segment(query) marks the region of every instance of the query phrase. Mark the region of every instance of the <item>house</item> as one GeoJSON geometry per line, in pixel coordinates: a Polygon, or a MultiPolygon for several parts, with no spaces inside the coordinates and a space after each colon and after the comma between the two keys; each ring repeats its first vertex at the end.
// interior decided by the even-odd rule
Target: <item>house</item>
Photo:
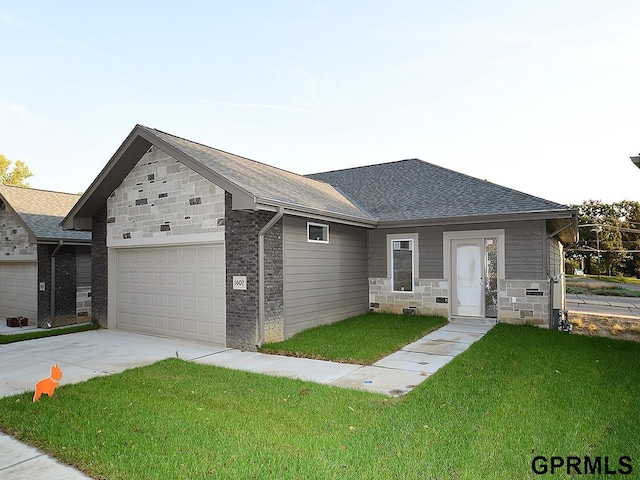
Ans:
{"type": "Polygon", "coordinates": [[[562,271],[563,244],[577,239],[577,212],[565,206],[483,181],[415,159],[304,176],[298,175],[137,124],[63,222],[65,229],[92,230],[93,279],[92,283],[93,317],[107,327],[208,341],[252,350],[264,342],[286,338],[300,331],[371,310],[382,310],[550,325],[555,311],[563,307],[562,271]]]}
{"type": "Polygon", "coordinates": [[[19,316],[26,317],[31,325],[42,327],[73,324],[90,319],[91,263],[91,232],[65,231],[60,224],[71,208],[79,199],[80,195],[4,185],[0,185],[0,314],[2,318],[19,316]]]}

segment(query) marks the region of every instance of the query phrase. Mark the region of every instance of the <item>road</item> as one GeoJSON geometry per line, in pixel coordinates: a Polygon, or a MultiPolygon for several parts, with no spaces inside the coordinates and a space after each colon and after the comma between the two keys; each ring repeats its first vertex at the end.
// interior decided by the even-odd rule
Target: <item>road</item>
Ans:
{"type": "Polygon", "coordinates": [[[590,313],[604,315],[620,316],[635,317],[640,318],[640,298],[589,295],[585,294],[566,294],[566,300],[567,310],[571,312],[590,313]]]}

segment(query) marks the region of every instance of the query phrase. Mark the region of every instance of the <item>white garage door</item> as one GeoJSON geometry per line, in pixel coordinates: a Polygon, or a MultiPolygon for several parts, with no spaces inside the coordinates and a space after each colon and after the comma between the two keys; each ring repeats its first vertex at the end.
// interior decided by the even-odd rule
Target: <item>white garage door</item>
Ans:
{"type": "Polygon", "coordinates": [[[29,324],[35,325],[37,321],[37,263],[0,263],[0,317],[15,316],[22,316],[29,319],[29,324]]]}
{"type": "Polygon", "coordinates": [[[225,264],[223,245],[203,245],[199,246],[152,247],[116,250],[116,328],[146,333],[199,340],[226,345],[225,264]]]}

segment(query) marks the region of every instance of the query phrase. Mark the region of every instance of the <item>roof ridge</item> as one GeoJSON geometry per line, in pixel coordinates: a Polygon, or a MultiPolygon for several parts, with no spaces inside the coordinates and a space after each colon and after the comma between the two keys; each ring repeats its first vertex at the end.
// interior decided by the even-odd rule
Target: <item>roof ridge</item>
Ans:
{"type": "Polygon", "coordinates": [[[438,169],[449,172],[455,175],[477,181],[486,183],[503,190],[543,202],[550,206],[554,206],[569,207],[566,205],[562,204],[518,190],[484,179],[479,178],[459,171],[417,158],[411,158],[402,160],[387,162],[382,162],[382,163],[329,171],[325,172],[320,172],[313,174],[309,174],[309,176],[322,175],[359,169],[367,169],[379,166],[396,164],[406,162],[411,162],[415,161],[426,164],[438,169]]]}
{"type": "MultiPolygon", "coordinates": [[[[151,127],[147,127],[143,125],[138,125],[148,130],[152,130],[172,137],[181,140],[195,144],[230,156],[240,158],[247,161],[289,174],[304,178],[307,176],[305,175],[299,174],[286,169],[269,164],[241,155],[207,145],[203,143],[192,140],[151,127]]],[[[322,183],[327,183],[314,179],[308,179],[322,183]]]]}

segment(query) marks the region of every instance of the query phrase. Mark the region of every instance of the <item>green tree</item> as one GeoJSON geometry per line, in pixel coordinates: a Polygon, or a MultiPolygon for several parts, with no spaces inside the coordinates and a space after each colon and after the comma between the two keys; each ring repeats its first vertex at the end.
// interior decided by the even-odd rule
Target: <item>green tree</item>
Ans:
{"type": "Polygon", "coordinates": [[[627,252],[622,267],[622,271],[625,275],[640,278],[640,202],[636,201],[623,201],[613,205],[618,210],[618,216],[620,219],[620,228],[623,246],[627,252]]]}
{"type": "Polygon", "coordinates": [[[611,276],[622,274],[629,275],[637,275],[640,271],[640,255],[627,251],[640,249],[640,206],[638,202],[626,201],[610,204],[606,204],[600,201],[589,200],[580,205],[573,205],[579,212],[580,242],[567,251],[567,259],[570,264],[578,261],[584,264],[585,274],[604,273],[611,276]]]}
{"type": "Polygon", "coordinates": [[[5,157],[4,155],[0,154],[0,183],[7,185],[29,187],[29,184],[25,182],[29,178],[33,176],[27,164],[18,159],[10,172],[10,168],[13,162],[5,157]]]}

